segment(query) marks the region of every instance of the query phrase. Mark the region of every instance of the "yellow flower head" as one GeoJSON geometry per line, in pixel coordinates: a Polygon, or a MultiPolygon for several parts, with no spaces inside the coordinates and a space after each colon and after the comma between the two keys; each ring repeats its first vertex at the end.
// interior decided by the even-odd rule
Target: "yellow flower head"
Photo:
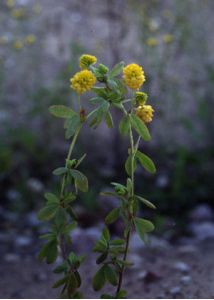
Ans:
{"type": "Polygon", "coordinates": [[[165,34],[163,37],[163,39],[164,43],[168,44],[172,42],[173,40],[173,35],[169,34],[165,34]]]}
{"type": "Polygon", "coordinates": [[[145,80],[144,72],[141,66],[138,65],[133,63],[134,64],[130,64],[123,68],[123,78],[125,82],[126,85],[131,89],[139,89],[143,84],[145,80]]]}
{"type": "Polygon", "coordinates": [[[83,70],[81,71],[76,73],[70,80],[71,84],[71,88],[75,90],[78,94],[82,94],[90,90],[94,86],[96,82],[96,78],[92,72],[88,70],[83,70]]]}
{"type": "Polygon", "coordinates": [[[136,110],[136,114],[143,122],[148,123],[152,121],[154,111],[151,105],[141,105],[143,106],[138,106],[136,110]]]}
{"type": "Polygon", "coordinates": [[[94,56],[86,54],[85,54],[81,56],[79,62],[80,62],[79,65],[81,69],[86,69],[91,65],[96,63],[97,62],[97,58],[94,56]]]}
{"type": "Polygon", "coordinates": [[[14,49],[19,50],[21,50],[23,47],[23,42],[20,40],[15,40],[13,44],[14,49]]]}
{"type": "Polygon", "coordinates": [[[150,47],[154,47],[158,45],[158,40],[156,38],[152,37],[151,37],[146,40],[146,44],[150,47]]]}
{"type": "Polygon", "coordinates": [[[29,45],[31,45],[35,43],[36,39],[35,35],[32,34],[28,35],[25,39],[26,43],[29,45]]]}

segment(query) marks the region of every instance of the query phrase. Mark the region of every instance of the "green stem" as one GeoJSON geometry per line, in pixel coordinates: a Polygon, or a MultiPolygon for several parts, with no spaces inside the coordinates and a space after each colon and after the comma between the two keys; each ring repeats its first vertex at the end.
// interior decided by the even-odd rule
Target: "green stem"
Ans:
{"type": "MultiPolygon", "coordinates": [[[[82,124],[77,130],[74,136],[70,145],[69,150],[67,155],[65,167],[67,166],[67,160],[70,160],[71,156],[72,153],[77,139],[79,134],[82,127],[82,124]]],[[[65,187],[65,183],[66,175],[64,175],[62,181],[61,191],[60,196],[63,197],[65,187]]]]}
{"type": "MultiPolygon", "coordinates": [[[[133,198],[134,194],[134,159],[136,152],[138,148],[139,142],[139,138],[136,144],[138,146],[136,147],[134,146],[134,142],[132,130],[131,125],[130,126],[130,135],[131,153],[131,179],[132,183],[131,198],[133,198]]],[[[125,250],[123,258],[123,261],[126,261],[128,253],[130,240],[131,233],[131,229],[129,229],[126,236],[125,246],[125,250]]],[[[120,292],[122,285],[123,278],[125,267],[125,265],[124,264],[121,268],[121,270],[119,276],[118,284],[116,294],[116,297],[119,292],[120,292]]],[[[132,212],[128,211],[129,217],[130,215],[130,220],[128,221],[131,221],[132,217],[132,212]]]]}
{"type": "MultiPolygon", "coordinates": [[[[82,124],[77,130],[74,136],[70,145],[66,160],[65,166],[67,166],[67,160],[70,160],[71,156],[72,153],[77,139],[79,134],[82,127],[82,124]]],[[[66,243],[65,238],[63,234],[61,234],[59,238],[59,244],[61,251],[63,259],[66,260],[67,257],[66,252],[66,243]]],[[[66,175],[63,175],[62,183],[61,187],[60,198],[63,198],[63,196],[65,188],[66,179],[66,175]]]]}

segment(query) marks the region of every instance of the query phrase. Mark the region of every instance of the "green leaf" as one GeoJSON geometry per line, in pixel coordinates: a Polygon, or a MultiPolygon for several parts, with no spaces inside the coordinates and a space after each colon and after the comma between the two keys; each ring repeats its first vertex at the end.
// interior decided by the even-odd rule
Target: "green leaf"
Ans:
{"type": "Polygon", "coordinates": [[[114,286],[118,285],[117,284],[117,276],[115,270],[108,265],[105,265],[105,266],[104,270],[106,279],[114,286]]]}
{"type": "Polygon", "coordinates": [[[50,204],[48,205],[47,205],[39,211],[38,215],[38,219],[44,221],[48,221],[53,218],[56,213],[57,209],[58,209],[58,205],[56,204],[50,204]]]}
{"type": "Polygon", "coordinates": [[[49,108],[49,112],[56,117],[63,118],[69,118],[73,116],[74,115],[76,115],[76,112],[75,112],[70,108],[63,105],[54,105],[50,107],[49,108]]]}
{"type": "Polygon", "coordinates": [[[99,291],[105,284],[106,280],[105,275],[105,270],[103,265],[96,273],[94,277],[93,278],[93,288],[95,291],[99,291]]]}
{"type": "Polygon", "coordinates": [[[153,174],[156,172],[156,168],[153,161],[148,156],[143,153],[139,151],[136,152],[136,157],[139,161],[142,166],[149,172],[153,174]]]}
{"type": "Polygon", "coordinates": [[[63,262],[62,264],[56,267],[53,271],[53,272],[58,274],[59,273],[65,272],[68,268],[68,263],[67,262],[63,262]]]}
{"type": "Polygon", "coordinates": [[[121,290],[117,293],[116,298],[117,299],[125,299],[127,294],[128,293],[124,290],[121,290]]]}
{"type": "MultiPolygon", "coordinates": [[[[128,175],[131,176],[132,161],[131,155],[129,155],[125,163],[125,169],[128,175]]],[[[134,158],[134,173],[136,169],[136,161],[134,158]]]]}
{"type": "Polygon", "coordinates": [[[156,209],[156,206],[148,200],[140,196],[135,195],[135,197],[143,203],[148,207],[154,209],[156,209]]]}
{"type": "Polygon", "coordinates": [[[127,190],[129,194],[131,194],[132,188],[132,181],[129,177],[127,180],[127,190]]]}
{"type": "Polygon", "coordinates": [[[145,219],[141,218],[139,218],[135,217],[134,220],[135,228],[138,234],[143,241],[144,239],[144,237],[145,233],[150,232],[154,230],[154,225],[149,221],[145,219]]]}
{"type": "Polygon", "coordinates": [[[80,118],[79,115],[76,114],[74,115],[70,118],[66,119],[64,127],[66,128],[65,136],[67,140],[68,139],[74,135],[76,131],[79,127],[81,124],[80,118]]]}
{"type": "Polygon", "coordinates": [[[124,61],[120,62],[114,66],[110,73],[109,72],[109,77],[112,78],[120,74],[122,71],[124,67],[124,62],[122,62],[124,61]]]}
{"type": "Polygon", "coordinates": [[[108,252],[105,252],[103,253],[99,256],[98,257],[96,260],[96,263],[99,264],[103,262],[103,260],[104,262],[108,255],[108,252]]]}
{"type": "Polygon", "coordinates": [[[94,87],[93,86],[92,91],[98,95],[98,96],[106,98],[107,94],[106,88],[102,87],[94,87]]]}
{"type": "Polygon", "coordinates": [[[57,196],[52,193],[45,193],[44,196],[47,200],[48,201],[48,205],[49,204],[59,203],[59,200],[57,196]]]}
{"type": "Polygon", "coordinates": [[[64,208],[60,206],[59,206],[57,210],[55,215],[54,222],[55,223],[57,227],[64,226],[65,226],[66,220],[66,213],[64,208]]]}
{"type": "Polygon", "coordinates": [[[75,277],[77,282],[77,287],[78,289],[81,285],[81,279],[80,275],[78,271],[75,271],[74,274],[75,277]]]}
{"type": "Polygon", "coordinates": [[[77,224],[77,223],[78,222],[75,221],[71,222],[72,223],[66,225],[63,231],[64,234],[68,234],[69,233],[76,228],[77,224]]]}
{"type": "Polygon", "coordinates": [[[49,241],[48,243],[43,246],[39,254],[39,258],[42,259],[46,257],[46,260],[48,264],[52,263],[56,260],[58,253],[57,247],[57,243],[56,239],[49,241]]]}
{"type": "Polygon", "coordinates": [[[112,79],[108,79],[107,82],[109,88],[113,90],[117,90],[117,83],[112,79]]]}
{"type": "Polygon", "coordinates": [[[70,170],[71,177],[72,176],[75,180],[75,184],[78,189],[83,192],[87,192],[88,190],[88,182],[87,178],[84,174],[77,170],[71,169],[73,170],[70,170]]]}
{"type": "Polygon", "coordinates": [[[63,167],[58,167],[60,168],[55,169],[53,172],[54,175],[59,176],[67,173],[68,169],[67,171],[67,168],[63,167]]]}
{"type": "Polygon", "coordinates": [[[120,246],[125,244],[125,240],[123,239],[114,239],[116,240],[112,240],[111,243],[112,246],[120,246]]]}
{"type": "Polygon", "coordinates": [[[110,239],[110,233],[107,227],[105,226],[102,232],[102,236],[108,243],[110,239]]]}
{"type": "Polygon", "coordinates": [[[123,135],[127,135],[129,131],[130,125],[130,120],[128,115],[125,115],[121,120],[119,124],[119,130],[122,136],[123,135]]]}
{"type": "Polygon", "coordinates": [[[57,288],[62,285],[66,283],[68,276],[66,276],[62,278],[55,282],[53,286],[51,287],[53,288],[57,288]]]}
{"type": "Polygon", "coordinates": [[[113,223],[118,219],[120,210],[118,209],[120,208],[115,208],[106,216],[105,221],[106,224],[110,224],[113,223]]]}
{"type": "Polygon", "coordinates": [[[101,252],[106,252],[108,245],[106,241],[102,236],[101,239],[96,242],[94,247],[93,250],[95,252],[99,252],[103,253],[101,252]]]}
{"type": "Polygon", "coordinates": [[[99,104],[99,105],[103,103],[105,100],[103,97],[94,97],[89,100],[89,101],[93,103],[94,104],[99,104]]]}
{"type": "Polygon", "coordinates": [[[110,112],[107,112],[105,119],[106,123],[109,128],[113,128],[114,125],[113,122],[112,116],[110,112]]]}
{"type": "Polygon", "coordinates": [[[132,125],[140,136],[146,141],[149,141],[151,138],[149,131],[147,127],[144,123],[139,117],[134,114],[131,114],[130,117],[131,123],[132,125]]]}
{"type": "Polygon", "coordinates": [[[114,297],[109,294],[102,294],[101,297],[101,299],[114,299],[114,297]]]}

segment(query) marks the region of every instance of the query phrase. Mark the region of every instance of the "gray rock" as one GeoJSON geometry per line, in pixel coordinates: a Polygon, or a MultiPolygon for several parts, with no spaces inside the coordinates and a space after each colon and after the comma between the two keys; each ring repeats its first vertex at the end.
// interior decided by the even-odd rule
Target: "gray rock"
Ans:
{"type": "Polygon", "coordinates": [[[166,294],[163,292],[161,293],[157,296],[157,299],[166,299],[166,294]]]}
{"type": "Polygon", "coordinates": [[[192,280],[191,276],[189,276],[185,275],[187,276],[182,276],[180,280],[180,282],[184,285],[189,285],[190,284],[192,280]]]}
{"type": "Polygon", "coordinates": [[[159,188],[166,188],[164,187],[168,186],[169,182],[169,179],[167,175],[166,174],[162,174],[158,176],[156,182],[156,186],[159,188]]]}
{"type": "Polygon", "coordinates": [[[26,219],[27,225],[29,225],[31,227],[36,227],[42,224],[42,222],[38,220],[37,213],[35,212],[31,212],[26,215],[26,219]]]}
{"type": "Polygon", "coordinates": [[[139,250],[143,250],[141,249],[145,247],[145,246],[144,242],[140,239],[139,235],[135,232],[131,235],[130,244],[130,249],[134,251],[139,250]]]}
{"type": "Polygon", "coordinates": [[[194,237],[200,241],[202,241],[209,238],[214,238],[214,222],[211,222],[208,221],[199,223],[194,222],[189,225],[189,230],[193,235],[194,237]]]}
{"type": "Polygon", "coordinates": [[[84,252],[84,248],[87,250],[91,250],[91,249],[95,243],[95,241],[99,239],[101,235],[101,229],[100,229],[96,227],[92,227],[87,229],[77,228],[71,232],[73,233],[71,234],[74,246],[81,252],[84,252]],[[84,244],[83,242],[84,240],[84,244]]]}
{"type": "Polygon", "coordinates": [[[47,280],[48,278],[47,274],[43,272],[41,272],[33,274],[33,279],[38,282],[42,282],[47,280]]]}
{"type": "MultiPolygon", "coordinates": [[[[130,253],[128,256],[128,261],[132,263],[133,263],[132,269],[141,269],[142,267],[143,258],[139,255],[134,253],[130,253]]],[[[143,276],[142,273],[141,276],[143,276]]],[[[147,275],[147,272],[146,273],[147,275]]]]}
{"type": "Polygon", "coordinates": [[[196,246],[192,245],[182,245],[184,246],[179,246],[178,248],[178,252],[181,254],[193,254],[198,252],[198,250],[196,246]]]}
{"type": "Polygon", "coordinates": [[[179,286],[174,286],[176,287],[172,287],[169,291],[170,294],[175,297],[176,296],[180,295],[181,293],[181,287],[179,286]]]}
{"type": "Polygon", "coordinates": [[[150,236],[149,241],[149,247],[159,249],[165,249],[165,250],[169,248],[170,246],[170,244],[164,239],[159,238],[155,236],[150,236]]]}
{"type": "Polygon", "coordinates": [[[24,236],[25,235],[21,236],[17,236],[15,239],[15,241],[14,241],[16,246],[21,247],[29,246],[32,242],[32,238],[28,236],[24,236]]]}
{"type": "Polygon", "coordinates": [[[5,261],[11,263],[16,262],[20,260],[20,256],[14,253],[7,253],[6,255],[5,253],[4,259],[5,261]]]}
{"type": "Polygon", "coordinates": [[[142,271],[138,273],[138,279],[142,280],[145,279],[146,275],[147,275],[147,271],[142,271]]]}
{"type": "Polygon", "coordinates": [[[189,217],[194,221],[209,221],[213,219],[214,218],[214,214],[213,210],[209,205],[205,204],[201,204],[201,205],[196,206],[190,213],[189,217]]]}
{"type": "Polygon", "coordinates": [[[190,270],[189,264],[188,266],[186,263],[179,261],[174,264],[174,269],[183,273],[188,273],[190,270]]]}
{"type": "Polygon", "coordinates": [[[39,180],[35,178],[30,178],[27,182],[27,184],[28,188],[34,192],[39,193],[40,193],[44,190],[44,186],[42,182],[39,180]]]}

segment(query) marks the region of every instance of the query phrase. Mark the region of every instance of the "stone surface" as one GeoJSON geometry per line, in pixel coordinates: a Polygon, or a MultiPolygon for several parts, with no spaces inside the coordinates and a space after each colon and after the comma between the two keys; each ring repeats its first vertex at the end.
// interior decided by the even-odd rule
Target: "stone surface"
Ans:
{"type": "Polygon", "coordinates": [[[187,264],[181,261],[179,261],[175,263],[173,267],[174,269],[183,273],[188,273],[190,270],[190,266],[187,264]]]}
{"type": "Polygon", "coordinates": [[[180,284],[181,283],[184,285],[189,285],[190,284],[192,280],[191,276],[189,276],[185,275],[187,276],[182,276],[180,280],[180,284]]]}
{"type": "Polygon", "coordinates": [[[179,286],[174,286],[176,287],[172,287],[169,291],[169,292],[173,297],[177,296],[181,294],[181,287],[179,286]]]}
{"type": "Polygon", "coordinates": [[[191,234],[192,233],[195,238],[201,241],[202,241],[208,238],[214,238],[214,222],[206,221],[204,222],[197,223],[195,222],[191,223],[188,227],[188,228],[191,234]]]}
{"type": "Polygon", "coordinates": [[[209,205],[205,204],[202,204],[197,206],[190,212],[189,217],[194,221],[206,221],[214,219],[214,214],[213,210],[209,205]]]}

